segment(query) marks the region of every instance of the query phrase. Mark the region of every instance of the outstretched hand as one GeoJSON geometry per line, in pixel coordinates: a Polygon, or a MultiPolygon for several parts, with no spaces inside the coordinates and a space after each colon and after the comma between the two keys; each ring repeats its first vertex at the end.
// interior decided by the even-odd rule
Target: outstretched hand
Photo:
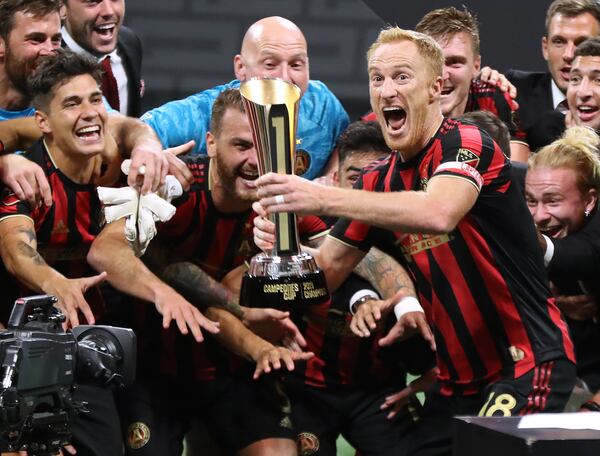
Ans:
{"type": "Polygon", "coordinates": [[[283,368],[283,365],[290,372],[294,370],[295,366],[295,361],[306,361],[315,355],[311,352],[298,352],[290,350],[284,347],[272,346],[261,351],[255,360],[256,364],[256,368],[253,375],[253,379],[258,379],[263,373],[267,374],[275,370],[279,370],[283,368]]]}

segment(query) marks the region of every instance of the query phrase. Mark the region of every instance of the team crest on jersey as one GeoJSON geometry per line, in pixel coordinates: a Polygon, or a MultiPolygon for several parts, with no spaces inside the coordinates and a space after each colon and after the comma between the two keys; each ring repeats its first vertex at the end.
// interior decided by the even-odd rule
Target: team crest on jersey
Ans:
{"type": "Polygon", "coordinates": [[[478,166],[480,160],[479,156],[470,150],[463,148],[459,148],[458,153],[456,157],[456,161],[468,164],[474,168],[478,166]]]}
{"type": "Polygon", "coordinates": [[[298,452],[299,456],[310,456],[314,454],[319,450],[320,444],[319,440],[315,434],[307,432],[303,432],[297,435],[297,440],[298,452]]]}
{"type": "Polygon", "coordinates": [[[55,235],[60,234],[66,234],[70,233],[68,228],[62,220],[59,220],[55,227],[52,229],[51,234],[55,235]]]}
{"type": "Polygon", "coordinates": [[[295,171],[294,171],[296,175],[301,176],[306,173],[310,166],[311,160],[310,156],[307,151],[301,149],[297,149],[295,159],[295,171]]]}
{"type": "Polygon", "coordinates": [[[134,422],[128,427],[127,436],[127,444],[129,448],[134,449],[139,449],[143,447],[147,444],[150,439],[150,430],[148,426],[142,422],[134,422]]]}

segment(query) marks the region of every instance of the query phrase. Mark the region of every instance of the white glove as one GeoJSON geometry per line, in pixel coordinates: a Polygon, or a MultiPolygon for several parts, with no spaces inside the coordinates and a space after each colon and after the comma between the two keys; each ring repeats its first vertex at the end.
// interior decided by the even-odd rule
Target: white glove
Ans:
{"type": "MultiPolygon", "coordinates": [[[[99,198],[105,206],[104,211],[106,222],[110,223],[126,216],[125,231],[125,236],[132,246],[137,256],[143,255],[149,243],[156,234],[155,221],[166,222],[175,214],[176,208],[169,203],[175,198],[182,195],[183,191],[180,183],[174,176],[168,175],[165,183],[160,187],[158,194],[152,193],[141,195],[138,190],[130,187],[115,188],[97,187],[99,198]]],[[[130,165],[130,160],[125,160],[121,166],[124,173],[128,173],[130,165]]]]}

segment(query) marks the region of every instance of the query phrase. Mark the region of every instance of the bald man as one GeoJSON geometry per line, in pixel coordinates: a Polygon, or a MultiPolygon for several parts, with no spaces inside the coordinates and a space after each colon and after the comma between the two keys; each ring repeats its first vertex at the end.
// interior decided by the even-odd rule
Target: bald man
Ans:
{"type": "MultiPolygon", "coordinates": [[[[302,32],[293,22],[281,17],[274,16],[261,19],[250,26],[243,39],[241,50],[233,59],[235,80],[203,91],[184,99],[170,102],[143,115],[142,119],[155,130],[164,147],[180,145],[193,139],[196,143],[193,153],[206,154],[205,136],[208,131],[212,106],[218,95],[226,89],[239,87],[239,83],[255,77],[267,77],[280,78],[298,85],[302,94],[298,117],[296,172],[306,178],[311,179],[323,174],[332,152],[337,138],[349,123],[348,116],[338,99],[322,82],[309,79],[309,63],[306,40],[302,32]]],[[[336,163],[331,163],[326,169],[335,169],[336,163]]]]}

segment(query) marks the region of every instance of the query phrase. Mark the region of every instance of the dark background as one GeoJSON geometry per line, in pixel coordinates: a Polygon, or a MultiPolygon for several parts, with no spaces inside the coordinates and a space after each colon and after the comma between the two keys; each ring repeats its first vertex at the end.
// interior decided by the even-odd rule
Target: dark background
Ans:
{"type": "Polygon", "coordinates": [[[504,0],[500,2],[487,0],[455,1],[424,0],[420,1],[400,0],[215,0],[126,0],[126,23],[140,35],[144,46],[144,64],[143,73],[146,84],[144,103],[145,110],[233,79],[232,61],[239,48],[244,33],[248,26],[261,17],[276,15],[284,16],[298,24],[305,34],[309,48],[311,78],[325,81],[342,102],[353,120],[369,109],[365,53],[385,23],[394,23],[404,28],[412,28],[427,11],[440,7],[465,5],[479,15],[483,63],[504,71],[510,67],[535,70],[545,70],[545,63],[541,56],[540,41],[544,26],[545,12],[551,0],[504,0]]]}

